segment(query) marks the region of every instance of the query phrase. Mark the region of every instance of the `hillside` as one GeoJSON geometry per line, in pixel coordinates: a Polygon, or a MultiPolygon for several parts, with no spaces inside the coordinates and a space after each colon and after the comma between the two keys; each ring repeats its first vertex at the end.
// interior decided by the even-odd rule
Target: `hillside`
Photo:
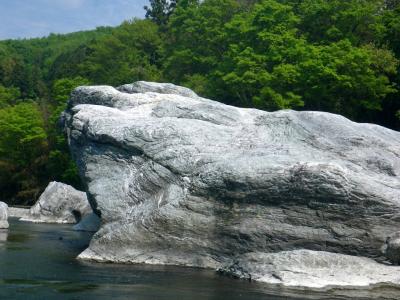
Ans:
{"type": "Polygon", "coordinates": [[[147,9],[147,20],[131,20],[113,28],[107,27],[63,35],[53,34],[46,38],[0,41],[0,199],[15,204],[32,204],[50,180],[59,180],[80,187],[76,168],[70,159],[63,134],[57,128],[57,121],[66,104],[70,92],[75,86],[106,84],[115,86],[140,80],[171,82],[191,88],[200,95],[241,107],[253,107],[270,111],[286,109],[326,111],[343,115],[354,121],[374,123],[398,130],[400,126],[398,115],[400,109],[399,76],[400,42],[400,5],[399,1],[369,0],[334,1],[322,0],[240,0],[180,0],[165,4],[161,1],[152,1],[152,6],[147,9]]]}

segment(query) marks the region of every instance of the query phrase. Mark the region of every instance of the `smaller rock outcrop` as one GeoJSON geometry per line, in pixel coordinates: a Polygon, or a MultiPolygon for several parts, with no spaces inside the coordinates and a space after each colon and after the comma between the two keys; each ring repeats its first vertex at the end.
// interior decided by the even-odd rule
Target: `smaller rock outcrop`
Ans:
{"type": "Polygon", "coordinates": [[[129,94],[146,93],[170,94],[175,95],[192,98],[199,98],[199,96],[193,91],[185,87],[179,86],[169,83],[159,83],[151,82],[140,81],[129,84],[125,84],[117,88],[118,91],[129,94]]]}
{"type": "Polygon", "coordinates": [[[8,217],[8,206],[4,202],[0,202],[0,229],[7,229],[9,228],[8,217]]]}
{"type": "Polygon", "coordinates": [[[80,221],[82,217],[93,212],[87,199],[86,193],[79,191],[68,185],[57,182],[51,182],[41,196],[36,204],[29,210],[29,214],[21,219],[21,221],[25,221],[41,223],[76,223],[80,221]]]}
{"type": "Polygon", "coordinates": [[[291,287],[305,287],[318,289],[341,286],[342,287],[349,286],[368,287],[377,284],[400,285],[400,267],[397,267],[380,264],[373,260],[365,257],[359,257],[322,251],[300,250],[294,251],[286,251],[275,253],[263,253],[257,252],[245,254],[230,265],[220,270],[222,273],[230,275],[234,277],[291,287]]]}

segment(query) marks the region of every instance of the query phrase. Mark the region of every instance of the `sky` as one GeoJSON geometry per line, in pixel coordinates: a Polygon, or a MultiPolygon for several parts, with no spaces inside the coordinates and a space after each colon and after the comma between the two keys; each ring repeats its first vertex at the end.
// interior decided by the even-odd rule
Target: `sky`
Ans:
{"type": "Polygon", "coordinates": [[[145,13],[143,7],[149,0],[0,0],[0,40],[12,38],[24,38],[41,37],[46,36],[50,33],[66,33],[84,30],[93,29],[99,26],[114,26],[119,25],[122,21],[136,17],[143,18],[145,13]]]}

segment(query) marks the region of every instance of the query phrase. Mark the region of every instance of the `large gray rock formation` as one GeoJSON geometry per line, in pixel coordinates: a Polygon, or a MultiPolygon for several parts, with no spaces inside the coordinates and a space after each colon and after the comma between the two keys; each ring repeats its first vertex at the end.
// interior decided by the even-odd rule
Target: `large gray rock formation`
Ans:
{"type": "Polygon", "coordinates": [[[7,229],[9,228],[8,217],[8,207],[6,203],[2,202],[0,202],[0,229],[7,229]]]}
{"type": "MultiPolygon", "coordinates": [[[[252,253],[272,253],[304,249],[367,257],[379,261],[390,259],[396,264],[393,253],[385,257],[381,249],[399,249],[387,239],[400,230],[400,133],[376,125],[355,123],[341,116],[322,112],[297,112],[288,110],[271,113],[257,110],[232,107],[199,97],[172,85],[139,82],[116,89],[107,86],[81,87],[73,92],[64,119],[71,149],[86,185],[90,203],[102,217],[102,226],[80,258],[93,260],[132,263],[169,264],[216,268],[230,265],[252,253]]],[[[257,274],[248,274],[257,279],[257,274]]]]}
{"type": "Polygon", "coordinates": [[[80,221],[83,216],[90,214],[92,211],[85,192],[78,191],[71,186],[57,182],[51,182],[41,196],[37,202],[29,211],[29,213],[22,216],[21,221],[35,222],[40,223],[76,223],[80,221]]]}

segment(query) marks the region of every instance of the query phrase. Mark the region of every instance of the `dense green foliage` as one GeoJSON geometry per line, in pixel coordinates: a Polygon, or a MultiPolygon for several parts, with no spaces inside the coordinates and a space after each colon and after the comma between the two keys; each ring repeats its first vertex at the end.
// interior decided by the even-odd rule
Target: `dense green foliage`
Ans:
{"type": "Polygon", "coordinates": [[[177,0],[149,0],[150,4],[149,6],[143,6],[146,11],[146,15],[145,15],[147,19],[150,19],[155,23],[160,26],[164,26],[167,25],[169,18],[173,12],[176,7],[177,3],[177,0]]]}
{"type": "Polygon", "coordinates": [[[271,110],[289,108],[303,110],[318,110],[339,113],[359,122],[373,122],[398,130],[400,126],[400,74],[399,70],[400,50],[400,1],[394,0],[184,0],[178,1],[152,0],[146,10],[146,20],[129,20],[114,28],[100,28],[96,30],[65,35],[51,35],[46,38],[26,40],[9,40],[0,42],[0,199],[15,203],[32,203],[49,180],[59,180],[80,187],[76,169],[71,161],[63,134],[56,128],[58,117],[65,107],[70,91],[76,86],[90,84],[102,84],[117,85],[138,80],[165,81],[190,87],[200,94],[229,104],[271,110]]]}

